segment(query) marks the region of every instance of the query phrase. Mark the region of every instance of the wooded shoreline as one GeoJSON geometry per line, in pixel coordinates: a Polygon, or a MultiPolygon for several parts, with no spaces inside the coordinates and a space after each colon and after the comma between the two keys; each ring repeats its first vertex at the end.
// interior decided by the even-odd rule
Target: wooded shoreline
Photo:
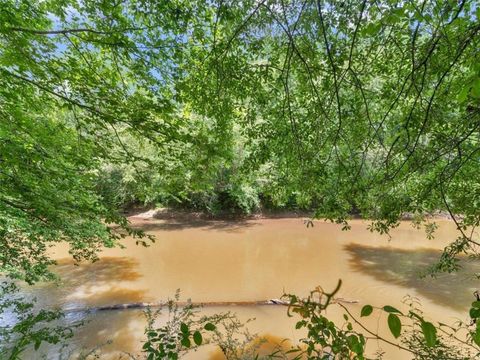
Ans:
{"type": "MultiPolygon", "coordinates": [[[[146,206],[134,206],[125,211],[124,215],[128,217],[148,219],[169,220],[198,220],[213,221],[217,220],[222,221],[250,220],[267,219],[299,218],[308,219],[314,219],[314,211],[302,210],[261,210],[251,214],[231,213],[225,212],[214,214],[201,211],[196,211],[186,208],[172,208],[166,207],[158,208],[154,208],[146,206]]],[[[426,219],[435,220],[453,220],[448,212],[442,211],[435,211],[437,212],[424,214],[426,219]]],[[[400,220],[406,221],[415,219],[415,214],[406,212],[401,216],[400,220]]],[[[357,219],[369,220],[356,213],[351,213],[351,219],[357,219]]],[[[464,216],[455,214],[455,216],[458,220],[464,216]]]]}

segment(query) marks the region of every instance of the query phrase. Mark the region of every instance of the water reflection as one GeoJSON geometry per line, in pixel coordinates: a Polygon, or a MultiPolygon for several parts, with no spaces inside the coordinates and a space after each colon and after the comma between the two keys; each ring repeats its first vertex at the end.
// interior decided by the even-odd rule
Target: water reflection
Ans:
{"type": "Polygon", "coordinates": [[[446,273],[440,274],[434,279],[429,276],[421,279],[421,275],[431,265],[439,259],[441,251],[432,249],[420,249],[410,250],[386,247],[374,247],[355,244],[348,244],[344,248],[351,255],[350,266],[356,272],[363,272],[381,281],[415,289],[421,295],[438,304],[457,310],[465,310],[474,299],[472,294],[480,285],[480,281],[471,275],[480,271],[480,262],[465,259],[461,262],[462,270],[451,274],[446,273]]]}

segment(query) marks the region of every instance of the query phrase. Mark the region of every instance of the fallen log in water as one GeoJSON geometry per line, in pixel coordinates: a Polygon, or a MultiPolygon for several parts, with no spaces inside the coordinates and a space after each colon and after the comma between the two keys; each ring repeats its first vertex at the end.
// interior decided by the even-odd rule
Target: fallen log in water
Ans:
{"type": "MultiPolygon", "coordinates": [[[[238,306],[260,306],[277,305],[288,306],[289,302],[279,299],[268,299],[270,300],[258,301],[241,301],[209,302],[175,302],[176,305],[182,307],[182,306],[191,305],[203,307],[238,306]]],[[[108,311],[112,310],[135,309],[166,307],[169,305],[169,302],[138,302],[134,303],[128,303],[108,305],[87,308],[69,309],[63,311],[69,313],[74,312],[85,312],[108,311]]],[[[350,304],[358,303],[358,300],[347,300],[342,298],[338,298],[333,301],[350,304]]]]}

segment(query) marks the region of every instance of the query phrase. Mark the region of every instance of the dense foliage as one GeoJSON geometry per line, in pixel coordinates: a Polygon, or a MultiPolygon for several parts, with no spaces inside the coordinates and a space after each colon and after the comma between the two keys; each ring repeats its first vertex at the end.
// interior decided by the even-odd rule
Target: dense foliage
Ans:
{"type": "MultiPolygon", "coordinates": [[[[353,212],[374,220],[372,228],[386,233],[405,212],[423,214],[439,210],[464,215],[462,226],[478,226],[478,157],[480,77],[478,46],[478,8],[473,1],[432,1],[400,3],[387,1],[225,1],[215,2],[193,1],[11,1],[1,2],[0,52],[1,90],[1,195],[2,269],[33,281],[46,270],[45,250],[50,242],[69,240],[75,258],[92,258],[99,247],[114,245],[118,236],[105,225],[114,222],[128,228],[118,211],[132,203],[177,204],[218,212],[225,209],[248,213],[263,206],[299,206],[336,221],[344,223],[353,212]]],[[[454,270],[456,253],[475,250],[476,241],[463,231],[454,246],[447,249],[440,269],[454,270]]]]}
{"type": "Polygon", "coordinates": [[[474,231],[480,221],[479,151],[480,147],[480,7],[476,1],[306,0],[247,0],[243,1],[151,0],[106,1],[100,0],[4,0],[0,4],[0,272],[31,282],[50,277],[48,247],[60,241],[68,242],[74,259],[95,259],[99,248],[115,246],[124,235],[145,236],[131,229],[121,211],[132,204],[181,205],[216,213],[226,210],[249,213],[261,207],[301,207],[348,227],[347,219],[354,213],[372,220],[371,229],[383,233],[396,226],[403,213],[415,213],[420,225],[425,214],[445,210],[457,224],[459,233],[431,271],[455,271],[458,267],[457,255],[465,253],[476,257],[479,244],[474,231]]]}

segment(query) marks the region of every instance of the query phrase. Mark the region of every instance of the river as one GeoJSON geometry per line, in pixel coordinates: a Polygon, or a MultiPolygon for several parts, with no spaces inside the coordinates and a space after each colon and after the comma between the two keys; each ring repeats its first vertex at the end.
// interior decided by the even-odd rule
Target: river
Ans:
{"type": "MultiPolygon", "coordinates": [[[[382,306],[386,304],[405,309],[402,299],[407,295],[418,297],[428,319],[450,323],[458,319],[466,320],[476,283],[469,275],[480,270],[474,262],[465,263],[465,271],[439,276],[436,280],[419,278],[419,274],[438,257],[442,248],[458,236],[453,223],[447,220],[437,220],[438,228],[435,239],[429,241],[422,230],[415,229],[410,222],[404,221],[391,234],[391,238],[368,231],[366,221],[351,220],[351,231],[342,231],[339,225],[316,220],[313,227],[307,228],[300,218],[266,219],[240,221],[160,220],[150,218],[130,217],[132,224],[155,236],[157,241],[149,247],[137,246],[133,239],[124,239],[125,249],[107,249],[102,252],[100,261],[75,266],[64,247],[56,247],[53,255],[59,261],[55,269],[63,281],[60,285],[38,285],[27,290],[37,296],[40,306],[53,307],[58,306],[65,310],[133,302],[153,302],[171,298],[179,288],[181,292],[181,298],[199,302],[257,301],[278,298],[285,292],[303,295],[320,284],[326,290],[334,289],[339,278],[343,281],[338,297],[359,303],[346,305],[357,316],[364,304],[382,306]]],[[[82,312],[68,312],[65,321],[69,322],[84,318],[89,321],[76,333],[73,343],[79,347],[91,348],[101,344],[105,358],[116,358],[119,351],[138,353],[142,344],[145,319],[142,310],[117,310],[98,312],[88,315],[82,312]]],[[[205,314],[233,310],[243,322],[249,318],[256,318],[247,325],[251,332],[277,340],[287,338],[294,342],[304,335],[293,328],[297,319],[287,317],[285,306],[240,306],[204,307],[205,314]]],[[[366,325],[393,340],[387,329],[385,316],[376,313],[365,321],[366,325]]],[[[220,352],[210,345],[188,355],[186,359],[222,359],[220,352]]],[[[408,354],[380,343],[370,343],[370,353],[381,347],[387,354],[386,359],[409,359],[408,354]]],[[[327,314],[339,322],[343,313],[333,307],[327,314]]],[[[52,359],[56,359],[56,348],[42,348],[52,359]]],[[[34,353],[28,353],[27,359],[35,358],[34,353]]]]}

